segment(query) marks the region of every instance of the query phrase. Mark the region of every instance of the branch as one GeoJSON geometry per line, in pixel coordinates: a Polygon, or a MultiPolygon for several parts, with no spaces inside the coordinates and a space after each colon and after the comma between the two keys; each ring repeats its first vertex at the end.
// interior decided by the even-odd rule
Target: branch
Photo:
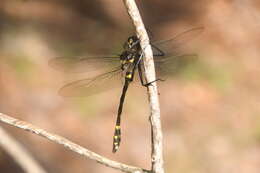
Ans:
{"type": "MultiPolygon", "coordinates": [[[[162,134],[160,116],[160,111],[158,95],[157,87],[156,82],[152,82],[152,84],[147,87],[151,113],[150,116],[150,120],[152,135],[152,171],[155,173],[164,173],[163,164],[162,140],[162,134]]],[[[146,80],[148,83],[152,81],[155,81],[156,77],[155,76],[155,71],[153,58],[153,54],[147,33],[141,17],[135,2],[134,0],[124,0],[125,5],[132,21],[136,29],[136,33],[138,38],[140,39],[140,43],[144,54],[144,57],[143,62],[144,60],[145,74],[146,80]]]]}
{"type": "Polygon", "coordinates": [[[93,160],[108,167],[109,167],[120,170],[124,172],[131,173],[149,173],[149,171],[141,168],[131,166],[124,164],[108,159],[89,150],[79,145],[74,143],[63,137],[50,133],[31,124],[24,121],[19,120],[4,114],[0,113],[0,121],[13,126],[20,128],[38,135],[48,139],[49,140],[61,145],[70,150],[81,155],[86,158],[93,160]]]}
{"type": "Polygon", "coordinates": [[[26,173],[46,173],[46,172],[33,158],[23,147],[21,144],[12,137],[1,127],[0,128],[0,135],[1,139],[0,142],[0,146],[14,159],[26,173]]]}

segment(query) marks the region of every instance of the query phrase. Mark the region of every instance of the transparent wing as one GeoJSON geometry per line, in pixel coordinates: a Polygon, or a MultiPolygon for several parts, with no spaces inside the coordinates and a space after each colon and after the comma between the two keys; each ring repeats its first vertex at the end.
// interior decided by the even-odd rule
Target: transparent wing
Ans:
{"type": "Polygon", "coordinates": [[[170,57],[164,59],[160,59],[155,61],[155,66],[157,71],[156,71],[159,77],[163,77],[168,75],[171,74],[175,74],[179,72],[186,67],[191,64],[193,64],[198,60],[198,56],[195,54],[185,54],[183,55],[178,55],[170,57]]]}
{"type": "Polygon", "coordinates": [[[120,66],[107,73],[104,73],[94,77],[95,78],[90,78],[74,81],[65,85],[59,90],[59,94],[62,96],[69,97],[78,97],[94,95],[94,94],[110,89],[114,88],[118,86],[121,86],[121,80],[120,80],[122,76],[119,74],[122,74],[121,66],[120,66]]]}
{"type": "Polygon", "coordinates": [[[155,64],[158,75],[163,77],[168,75],[171,74],[176,74],[189,65],[196,62],[198,58],[197,54],[192,54],[186,53],[185,47],[184,49],[183,46],[191,41],[197,37],[195,36],[197,36],[203,32],[204,28],[202,27],[196,27],[198,28],[193,28],[185,31],[177,35],[170,39],[159,41],[152,43],[155,64]]]}
{"type": "Polygon", "coordinates": [[[120,62],[119,56],[115,55],[111,55],[113,56],[95,56],[75,57],[59,57],[49,60],[49,65],[55,69],[66,72],[72,72],[72,73],[93,71],[99,69],[103,68],[101,69],[111,68],[111,65],[117,66],[121,63],[120,62]]]}
{"type": "Polygon", "coordinates": [[[180,50],[183,46],[184,45],[188,43],[194,39],[203,32],[204,28],[205,27],[198,27],[190,29],[178,34],[170,39],[168,39],[160,41],[153,42],[151,43],[154,54],[154,56],[163,56],[164,54],[164,57],[159,57],[162,58],[163,58],[171,56],[175,54],[180,54],[181,52],[181,50],[180,50]]]}

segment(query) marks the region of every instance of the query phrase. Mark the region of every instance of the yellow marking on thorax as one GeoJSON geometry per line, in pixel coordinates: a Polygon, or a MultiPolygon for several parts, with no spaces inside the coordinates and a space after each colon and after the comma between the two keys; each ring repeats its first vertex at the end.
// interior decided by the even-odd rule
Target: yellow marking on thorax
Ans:
{"type": "Polygon", "coordinates": [[[133,58],[128,61],[131,63],[135,62],[134,61],[134,58],[133,58]]]}
{"type": "Polygon", "coordinates": [[[130,73],[126,75],[126,78],[131,79],[132,75],[131,73],[130,73]]]}

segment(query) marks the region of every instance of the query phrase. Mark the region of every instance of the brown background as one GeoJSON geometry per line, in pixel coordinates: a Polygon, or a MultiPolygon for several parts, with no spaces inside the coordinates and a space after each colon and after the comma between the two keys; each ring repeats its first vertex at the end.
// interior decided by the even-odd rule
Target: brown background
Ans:
{"type": "MultiPolygon", "coordinates": [[[[197,39],[187,45],[187,51],[195,52],[200,56],[197,60],[180,69],[177,74],[165,82],[159,83],[160,99],[164,137],[165,169],[169,172],[196,173],[257,173],[260,169],[260,82],[259,78],[260,66],[260,38],[259,34],[260,22],[260,3],[256,0],[199,0],[195,1],[189,0],[178,1],[168,0],[161,1],[151,0],[137,0],[146,25],[157,38],[168,38],[187,29],[198,26],[204,26],[205,30],[197,39]]],[[[50,68],[48,61],[53,57],[70,55],[118,53],[122,50],[122,44],[130,34],[134,34],[134,29],[121,1],[109,0],[76,0],[72,1],[66,0],[1,0],[0,7],[0,111],[13,116],[30,122],[49,131],[57,133],[98,153],[115,160],[150,169],[150,131],[148,121],[149,112],[145,88],[135,84],[131,86],[126,99],[122,121],[123,139],[119,152],[115,154],[111,153],[113,130],[121,89],[111,90],[85,98],[63,98],[57,94],[57,90],[69,79],[68,75],[50,68]]],[[[49,173],[118,172],[81,157],[59,146],[37,136],[1,123],[41,164],[49,173]]],[[[4,173],[22,172],[21,168],[0,148],[0,170],[4,173]]]]}

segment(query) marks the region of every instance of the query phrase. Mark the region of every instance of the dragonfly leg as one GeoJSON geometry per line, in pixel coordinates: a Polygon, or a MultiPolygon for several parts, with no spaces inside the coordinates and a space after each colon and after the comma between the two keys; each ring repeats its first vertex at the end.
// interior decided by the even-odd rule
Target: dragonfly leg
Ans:
{"type": "MultiPolygon", "coordinates": [[[[143,77],[143,73],[142,75],[143,71],[141,65],[141,63],[140,63],[142,59],[143,55],[143,52],[142,52],[139,59],[138,60],[137,64],[138,66],[138,72],[139,76],[142,86],[145,86],[146,87],[157,81],[166,81],[164,80],[159,78],[153,81],[146,83],[145,84],[143,77]]],[[[152,47],[156,49],[159,53],[160,54],[154,54],[154,56],[165,56],[165,54],[162,50],[155,46],[156,45],[151,44],[152,47]]]]}
{"type": "Polygon", "coordinates": [[[142,85],[146,87],[157,81],[162,81],[162,82],[166,80],[162,79],[158,78],[159,79],[155,79],[154,81],[149,82],[145,84],[142,85]]]}
{"type": "Polygon", "coordinates": [[[145,86],[146,87],[157,81],[166,81],[163,79],[159,79],[161,78],[156,79],[153,81],[146,83],[144,81],[143,77],[141,64],[138,64],[138,72],[139,76],[142,86],[145,86]]]}

